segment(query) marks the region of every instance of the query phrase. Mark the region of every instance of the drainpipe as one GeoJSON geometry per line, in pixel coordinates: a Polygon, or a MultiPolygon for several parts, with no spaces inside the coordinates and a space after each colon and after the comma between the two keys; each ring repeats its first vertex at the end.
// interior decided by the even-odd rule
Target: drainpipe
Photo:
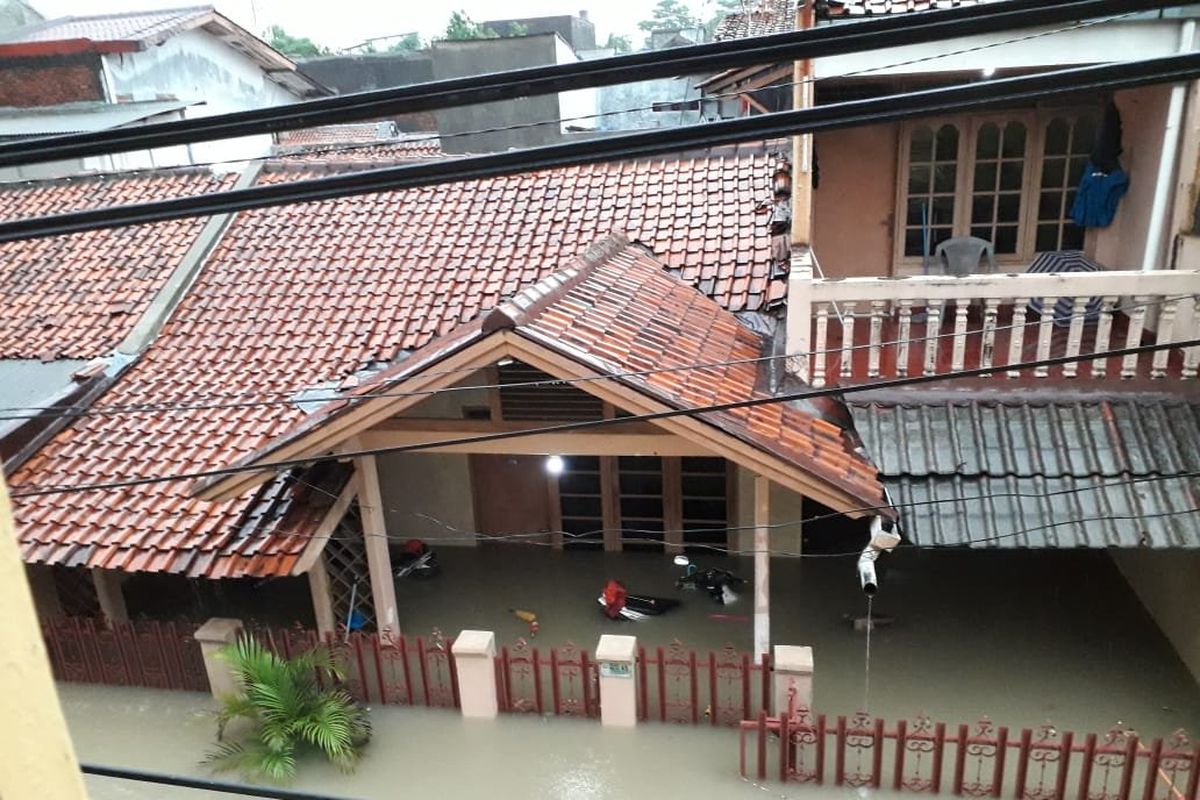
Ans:
{"type": "MultiPolygon", "coordinates": [[[[1162,258],[1164,235],[1175,176],[1176,163],[1182,129],[1186,83],[1172,86],[1155,189],[1150,214],[1150,219],[1142,266],[1143,273],[1159,269],[1162,258]]],[[[1189,19],[1181,25],[1178,51],[1183,54],[1191,51],[1195,33],[1195,21],[1189,19]]]]}
{"type": "Polygon", "coordinates": [[[862,590],[868,597],[872,596],[877,592],[878,586],[874,563],[882,552],[893,550],[900,542],[900,534],[894,530],[894,523],[889,521],[885,523],[882,517],[877,516],[872,519],[871,526],[871,539],[861,553],[857,563],[857,570],[862,590]]]}

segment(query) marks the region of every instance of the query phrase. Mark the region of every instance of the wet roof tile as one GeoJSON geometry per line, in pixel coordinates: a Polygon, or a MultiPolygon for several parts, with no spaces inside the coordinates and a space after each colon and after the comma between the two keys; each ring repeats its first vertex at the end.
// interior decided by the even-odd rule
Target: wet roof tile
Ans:
{"type": "MultiPolygon", "coordinates": [[[[90,232],[0,245],[0,301],[4,309],[4,321],[0,328],[0,358],[89,358],[108,354],[134,326],[137,320],[195,242],[205,223],[203,219],[184,219],[122,229],[90,232]]],[[[200,194],[228,188],[232,181],[200,173],[178,172],[115,179],[81,178],[0,185],[0,219],[14,219],[200,194]]]]}
{"type": "MultiPolygon", "coordinates": [[[[753,275],[770,275],[770,233],[754,201],[729,203],[719,187],[733,179],[766,198],[777,162],[773,155],[741,149],[731,154],[579,167],[489,180],[241,212],[210,255],[194,286],[145,354],[94,407],[207,402],[220,407],[84,416],[56,436],[11,478],[14,490],[161,475],[217,467],[249,454],[304,419],[299,407],[278,401],[324,381],[340,381],[366,367],[393,362],[493,306],[522,287],[565,267],[594,240],[614,229],[624,229],[653,249],[666,270],[677,274],[690,256],[724,276],[735,268],[718,240],[687,256],[687,243],[724,224],[749,232],[753,275]],[[679,216],[655,214],[672,194],[681,207],[679,216]]],[[[85,562],[94,566],[117,561],[145,570],[150,550],[188,560],[185,573],[200,576],[285,574],[296,563],[292,537],[270,534],[254,559],[244,559],[230,549],[229,536],[257,495],[215,504],[190,499],[187,481],[16,499],[24,557],[44,563],[61,563],[57,545],[83,532],[93,544],[85,562]],[[56,516],[64,504],[128,516],[116,530],[56,516]]],[[[120,244],[143,229],[58,240],[72,260],[99,272],[124,263],[120,244]]],[[[735,294],[729,283],[712,297],[714,307],[757,310],[767,304],[773,292],[735,294]]],[[[280,182],[315,173],[283,168],[263,175],[264,182],[280,182]]],[[[158,269],[157,238],[136,239],[152,254],[146,263],[158,269]]],[[[66,347],[63,341],[46,337],[47,345],[66,347]]],[[[107,203],[132,199],[110,193],[107,203]]],[[[177,250],[183,244],[160,233],[177,250]]],[[[111,189],[99,187],[97,202],[111,189]]]]}

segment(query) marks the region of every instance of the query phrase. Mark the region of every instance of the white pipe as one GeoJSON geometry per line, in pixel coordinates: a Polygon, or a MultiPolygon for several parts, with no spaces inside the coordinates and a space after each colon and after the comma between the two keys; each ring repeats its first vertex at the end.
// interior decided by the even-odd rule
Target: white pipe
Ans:
{"type": "Polygon", "coordinates": [[[867,596],[872,596],[877,592],[878,586],[874,563],[882,552],[889,551],[895,548],[900,542],[900,535],[890,527],[884,530],[882,518],[877,516],[871,522],[871,538],[868,544],[863,549],[857,562],[857,570],[862,590],[867,596]]]}
{"type": "MultiPolygon", "coordinates": [[[[1173,86],[1171,90],[1161,153],[1152,203],[1142,266],[1143,272],[1159,269],[1163,259],[1163,242],[1175,180],[1176,165],[1182,129],[1186,84],[1179,83],[1173,86]]],[[[1183,54],[1191,51],[1195,34],[1195,21],[1189,19],[1181,25],[1178,51],[1183,54]]]]}

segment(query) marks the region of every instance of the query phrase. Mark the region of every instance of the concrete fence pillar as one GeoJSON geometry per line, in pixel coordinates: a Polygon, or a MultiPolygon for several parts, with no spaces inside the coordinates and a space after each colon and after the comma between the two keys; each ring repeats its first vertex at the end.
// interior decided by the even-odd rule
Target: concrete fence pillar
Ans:
{"type": "Polygon", "coordinates": [[[227,618],[211,618],[195,631],[194,638],[199,643],[212,695],[218,699],[240,692],[241,686],[227,663],[216,656],[226,646],[236,642],[243,629],[243,624],[240,620],[227,618]]]}
{"type": "Polygon", "coordinates": [[[462,715],[469,718],[494,719],[498,713],[498,693],[496,667],[496,644],[494,631],[463,630],[453,642],[452,651],[455,660],[462,715]]]}
{"type": "Polygon", "coordinates": [[[635,636],[613,635],[601,635],[594,657],[598,664],[601,719],[602,725],[610,727],[634,727],[637,723],[637,666],[636,662],[637,640],[635,636]]]}
{"type": "Polygon", "coordinates": [[[794,692],[796,707],[812,708],[813,700],[813,682],[814,664],[812,647],[806,646],[798,646],[776,645],[774,649],[773,677],[774,689],[774,698],[773,709],[776,715],[786,714],[789,703],[789,695],[794,692]]]}

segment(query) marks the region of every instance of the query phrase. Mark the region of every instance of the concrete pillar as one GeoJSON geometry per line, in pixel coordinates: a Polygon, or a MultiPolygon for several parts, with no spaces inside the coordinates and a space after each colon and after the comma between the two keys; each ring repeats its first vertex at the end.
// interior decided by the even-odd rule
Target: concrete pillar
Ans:
{"type": "Polygon", "coordinates": [[[118,571],[101,569],[92,569],[91,573],[96,593],[102,613],[107,620],[117,622],[129,620],[128,613],[121,586],[125,574],[118,571]]]}
{"type": "Polygon", "coordinates": [[[323,554],[316,559],[308,572],[308,579],[313,605],[315,622],[322,639],[328,634],[336,631],[336,621],[333,609],[329,578],[323,554]]]}
{"type": "Polygon", "coordinates": [[[756,475],[754,481],[754,620],[753,625],[754,655],[757,660],[770,651],[770,590],[769,586],[770,552],[769,528],[770,522],[770,482],[768,478],[756,475]]]}
{"type": "Polygon", "coordinates": [[[393,637],[400,637],[394,578],[390,557],[385,519],[375,456],[364,456],[356,459],[355,478],[358,482],[358,497],[364,534],[372,597],[376,615],[376,624],[380,632],[389,631],[393,637]]]}
{"type": "Polygon", "coordinates": [[[496,667],[496,645],[494,631],[463,630],[454,641],[451,650],[455,660],[462,715],[468,718],[493,719],[498,715],[498,693],[496,667]]]}
{"type": "Polygon", "coordinates": [[[242,687],[228,665],[216,656],[227,645],[235,643],[242,630],[242,622],[236,619],[222,618],[211,618],[195,632],[194,637],[200,646],[212,694],[217,699],[239,693],[242,687]]]}
{"type": "Polygon", "coordinates": [[[636,663],[637,641],[635,636],[611,635],[601,635],[594,657],[598,664],[601,717],[602,725],[609,727],[634,727],[637,723],[637,686],[636,663]]]}
{"type": "Polygon", "coordinates": [[[62,615],[62,608],[54,577],[53,568],[45,565],[26,565],[25,569],[38,617],[50,617],[62,615]]]}
{"type": "Polygon", "coordinates": [[[789,705],[789,695],[794,691],[796,708],[805,707],[811,709],[813,701],[813,679],[814,665],[812,648],[808,646],[775,645],[774,650],[773,672],[774,696],[773,708],[776,715],[786,713],[789,705]]]}

